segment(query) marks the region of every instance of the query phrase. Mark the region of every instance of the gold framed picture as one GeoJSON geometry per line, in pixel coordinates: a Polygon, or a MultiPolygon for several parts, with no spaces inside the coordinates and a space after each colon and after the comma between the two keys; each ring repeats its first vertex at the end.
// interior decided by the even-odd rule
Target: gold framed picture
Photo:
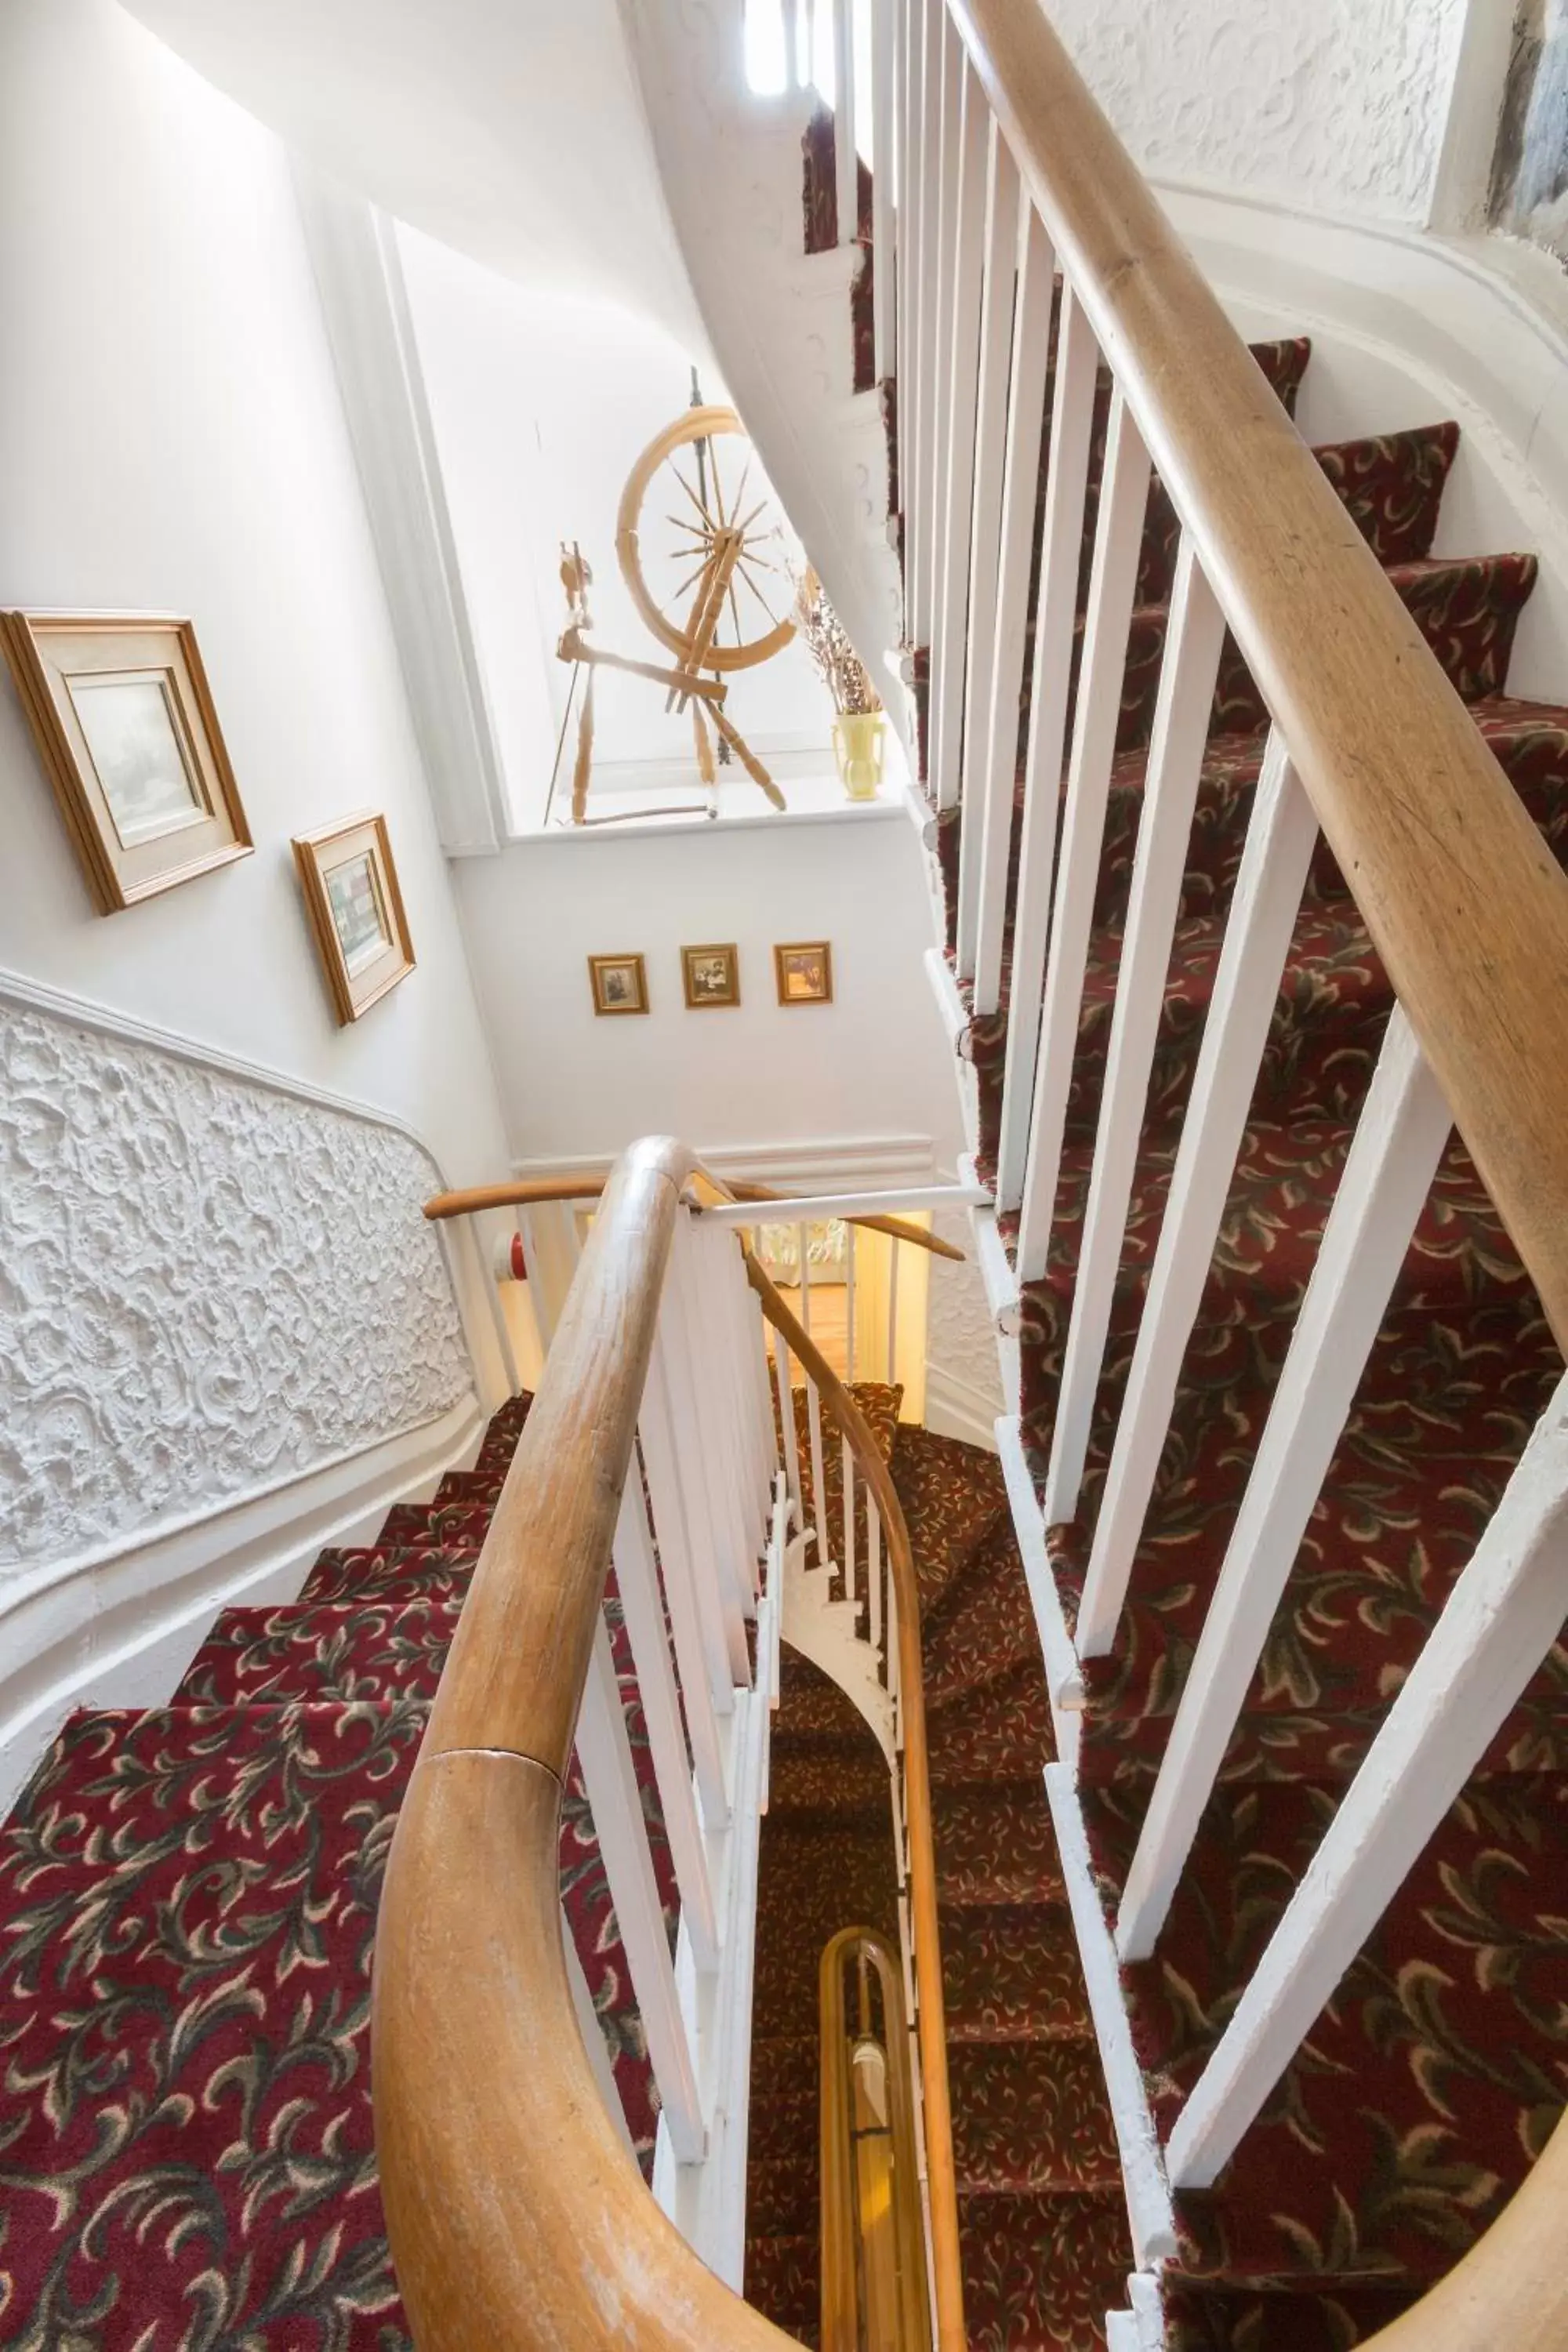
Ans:
{"type": "Polygon", "coordinates": [[[414,969],[415,957],[384,816],[363,811],[307,835],[295,837],[292,845],[307,907],[340,1026],[357,1020],[414,969]]]}
{"type": "Polygon", "coordinates": [[[589,956],[588,961],[595,1015],[645,1014],[649,1011],[644,957],[641,953],[589,956]]]}
{"type": "Polygon", "coordinates": [[[684,946],[680,950],[686,1005],[689,1009],[738,1006],[741,1003],[738,965],[738,948],[734,943],[684,946]]]}
{"type": "Polygon", "coordinates": [[[0,614],[0,637],[16,688],[99,913],[110,914],[251,854],[251,839],[190,620],[169,615],[7,611],[0,614]]]}
{"type": "Polygon", "coordinates": [[[778,1001],[781,1007],[831,1003],[833,995],[831,945],[826,941],[774,945],[774,955],[778,1001]]]}

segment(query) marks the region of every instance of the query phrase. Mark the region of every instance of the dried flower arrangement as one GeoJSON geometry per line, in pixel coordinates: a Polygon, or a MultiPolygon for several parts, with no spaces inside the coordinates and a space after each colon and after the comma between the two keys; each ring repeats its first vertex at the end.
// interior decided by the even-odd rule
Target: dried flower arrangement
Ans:
{"type": "Polygon", "coordinates": [[[854,649],[813,568],[808,566],[797,581],[793,619],[829,692],[837,713],[841,715],[879,712],[883,708],[865,667],[854,649]]]}

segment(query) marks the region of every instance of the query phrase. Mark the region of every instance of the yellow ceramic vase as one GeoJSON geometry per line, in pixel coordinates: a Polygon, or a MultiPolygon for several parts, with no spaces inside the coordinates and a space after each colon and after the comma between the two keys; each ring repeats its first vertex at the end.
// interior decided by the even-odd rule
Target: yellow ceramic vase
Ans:
{"type": "Polygon", "coordinates": [[[878,710],[839,713],[833,721],[833,738],[837,769],[848,800],[862,802],[876,799],[883,774],[883,732],[884,712],[878,710]]]}

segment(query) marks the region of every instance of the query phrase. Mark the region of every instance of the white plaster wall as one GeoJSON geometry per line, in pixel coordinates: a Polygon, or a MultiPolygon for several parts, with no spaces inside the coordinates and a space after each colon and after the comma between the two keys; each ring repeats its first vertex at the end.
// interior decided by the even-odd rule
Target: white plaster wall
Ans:
{"type": "Polygon", "coordinates": [[[931,1139],[935,1165],[952,1171],[960,1145],[952,1057],[921,964],[931,938],[923,849],[901,810],[890,807],[869,817],[789,818],[615,835],[544,837],[514,843],[497,859],[463,861],[455,877],[478,987],[491,1028],[512,1153],[527,1160],[609,1153],[647,1131],[672,1132],[705,1148],[917,1136],[931,1139]],[[831,1006],[781,1009],[773,987],[773,944],[824,937],[833,943],[835,997],[831,1006]],[[724,940],[740,947],[742,1003],[738,1009],[685,1009],[679,946],[724,940]],[[644,952],[652,1009],[647,1016],[595,1017],[585,961],[590,953],[644,952]]]}
{"type": "MultiPolygon", "coordinates": [[[[561,541],[576,539],[593,570],[594,643],[642,660],[669,659],[637,614],[615,558],[617,509],[624,484],[642,449],[689,404],[694,357],[706,401],[729,399],[713,363],[647,317],[616,303],[568,299],[544,288],[522,288],[406,226],[398,243],[469,614],[495,722],[514,826],[523,830],[541,822],[572,673],[553,654],[566,617],[559,571],[561,541]]],[[[695,782],[690,716],[667,712],[658,687],[602,670],[595,685],[595,774],[602,789],[635,789],[642,769],[695,782]]],[[[727,710],[759,756],[803,754],[828,766],[831,705],[799,643],[731,680],[727,710]]],[[[645,509],[645,540],[658,562],[661,537],[679,546],[658,500],[645,509]]],[[[738,593],[745,625],[760,634],[770,625],[744,587],[738,593]]],[[[787,612],[792,587],[780,576],[766,588],[774,613],[787,612]]],[[[753,452],[747,478],[748,510],[765,485],[753,452]]],[[[730,448],[721,454],[730,492],[740,488],[730,448]]],[[[575,725],[563,760],[569,790],[575,725]]],[[[686,565],[661,576],[674,585],[686,565]]]]}
{"type": "Polygon", "coordinates": [[[1459,48],[1468,15],[1506,0],[1048,0],[1048,13],[1119,131],[1143,169],[1160,177],[1237,191],[1325,212],[1424,224],[1433,203],[1459,48]]]}
{"type": "Polygon", "coordinates": [[[0,603],[176,610],[194,617],[256,845],[252,858],[109,919],[96,916],[9,681],[0,676],[0,967],[388,1112],[419,1130],[455,1181],[492,1172],[503,1149],[496,1099],[285,159],[277,142],[107,0],[9,0],[0,15],[0,299],[7,356],[0,375],[0,603]],[[419,961],[416,972],[357,1025],[336,1027],[300,899],[289,836],[367,804],[386,812],[419,961]]]}

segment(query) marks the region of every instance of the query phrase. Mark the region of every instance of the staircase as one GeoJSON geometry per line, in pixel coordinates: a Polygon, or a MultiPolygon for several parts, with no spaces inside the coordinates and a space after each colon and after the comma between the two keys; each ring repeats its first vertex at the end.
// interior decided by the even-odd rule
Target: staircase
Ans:
{"type": "MultiPolygon", "coordinates": [[[[475,1561],[529,1409],[523,1395],[494,1415],[472,1471],[446,1476],[431,1506],[394,1507],[374,1547],[321,1552],[294,1605],[224,1610],[164,1708],[73,1715],[0,1834],[0,2048],[5,2054],[0,2337],[7,2347],[372,2347],[408,2343],[378,2195],[370,2086],[370,1970],[380,1886],[392,1830],[475,1561]]],[[[651,2168],[655,2122],[647,2054],[581,1774],[566,1790],[560,1835],[562,1903],[639,2162],[651,2168]]],[[[627,1725],[672,1927],[673,1889],[623,1627],[616,1644],[627,1725]]]]}

